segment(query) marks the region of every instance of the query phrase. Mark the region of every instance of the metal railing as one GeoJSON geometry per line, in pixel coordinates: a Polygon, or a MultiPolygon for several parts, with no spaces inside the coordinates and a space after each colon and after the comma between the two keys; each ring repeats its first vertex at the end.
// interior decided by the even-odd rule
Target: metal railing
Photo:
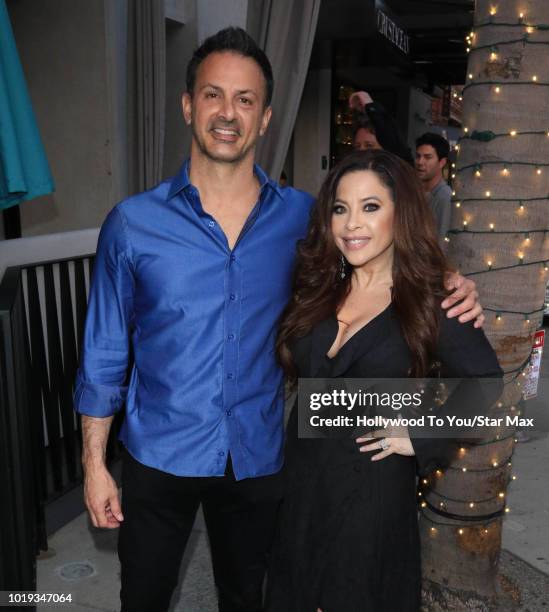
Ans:
{"type": "MultiPolygon", "coordinates": [[[[82,483],[80,418],[73,412],[72,394],[87,306],[87,298],[94,255],[12,267],[6,270],[0,288],[0,590],[34,590],[36,577],[35,557],[40,550],[47,550],[46,506],[82,483]]],[[[112,427],[107,456],[111,462],[118,454],[117,427],[112,427]]]]}

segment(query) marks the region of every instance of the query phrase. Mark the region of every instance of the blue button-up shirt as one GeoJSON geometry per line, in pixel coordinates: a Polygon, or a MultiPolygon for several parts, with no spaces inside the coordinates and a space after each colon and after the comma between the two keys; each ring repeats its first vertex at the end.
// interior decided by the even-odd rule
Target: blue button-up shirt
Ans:
{"type": "Polygon", "coordinates": [[[283,380],[274,355],[275,329],[282,310],[289,298],[296,243],[306,232],[312,200],[309,194],[290,188],[281,188],[256,165],[255,172],[261,186],[260,196],[232,251],[217,221],[203,210],[197,190],[188,180],[188,161],[174,179],[119,203],[109,214],[100,231],[89,301],[80,367],[75,388],[75,411],[87,415],[104,418],[118,412],[126,400],[126,412],[120,436],[127,449],[140,463],[180,476],[223,476],[229,452],[237,479],[273,474],[281,468],[283,436],[283,380]],[[131,374],[126,385],[130,344],[134,354],[131,374]]]}

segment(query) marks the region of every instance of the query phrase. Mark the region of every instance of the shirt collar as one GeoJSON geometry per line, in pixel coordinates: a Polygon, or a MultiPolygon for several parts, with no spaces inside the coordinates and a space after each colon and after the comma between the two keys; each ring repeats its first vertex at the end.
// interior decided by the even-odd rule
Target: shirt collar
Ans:
{"type": "MultiPolygon", "coordinates": [[[[172,179],[170,189],[167,198],[169,200],[177,194],[190,188],[194,188],[189,177],[190,159],[187,159],[176,176],[172,179]]],[[[257,177],[260,184],[260,193],[263,194],[265,188],[270,188],[282,198],[283,197],[281,188],[277,183],[268,177],[268,176],[259,165],[254,164],[254,173],[257,177]]]]}

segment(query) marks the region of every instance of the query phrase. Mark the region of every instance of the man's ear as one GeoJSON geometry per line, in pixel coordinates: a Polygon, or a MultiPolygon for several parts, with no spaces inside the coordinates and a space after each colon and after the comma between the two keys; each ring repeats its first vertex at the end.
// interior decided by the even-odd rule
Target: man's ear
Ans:
{"type": "Polygon", "coordinates": [[[182,104],[183,116],[186,124],[189,125],[191,124],[192,116],[192,100],[191,96],[188,92],[184,92],[182,98],[182,104]]]}
{"type": "Polygon", "coordinates": [[[269,106],[264,110],[259,132],[260,136],[264,135],[268,127],[272,114],[272,108],[273,107],[269,106]]]}

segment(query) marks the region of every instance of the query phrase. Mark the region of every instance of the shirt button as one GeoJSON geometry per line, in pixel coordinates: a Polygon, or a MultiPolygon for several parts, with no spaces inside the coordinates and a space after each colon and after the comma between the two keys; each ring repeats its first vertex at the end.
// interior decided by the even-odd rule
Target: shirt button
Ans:
{"type": "Polygon", "coordinates": [[[234,301],[236,299],[236,295],[234,294],[230,294],[230,296],[229,296],[231,301],[234,301]]]}
{"type": "Polygon", "coordinates": [[[218,454],[219,456],[223,456],[225,455],[224,451],[219,451],[218,454]]]}
{"type": "Polygon", "coordinates": [[[228,373],[227,376],[228,379],[233,379],[233,373],[228,373]]]}
{"type": "Polygon", "coordinates": [[[228,337],[229,340],[234,340],[234,334],[229,334],[228,337]]]}
{"type": "Polygon", "coordinates": [[[228,417],[229,415],[229,418],[232,414],[231,410],[227,410],[226,413],[228,417]]]}
{"type": "Polygon", "coordinates": [[[232,262],[236,261],[236,257],[235,255],[231,255],[230,258],[230,259],[232,262]]]}
{"type": "Polygon", "coordinates": [[[215,222],[212,220],[211,219],[208,223],[208,225],[211,229],[212,228],[215,226],[215,222]]]}

